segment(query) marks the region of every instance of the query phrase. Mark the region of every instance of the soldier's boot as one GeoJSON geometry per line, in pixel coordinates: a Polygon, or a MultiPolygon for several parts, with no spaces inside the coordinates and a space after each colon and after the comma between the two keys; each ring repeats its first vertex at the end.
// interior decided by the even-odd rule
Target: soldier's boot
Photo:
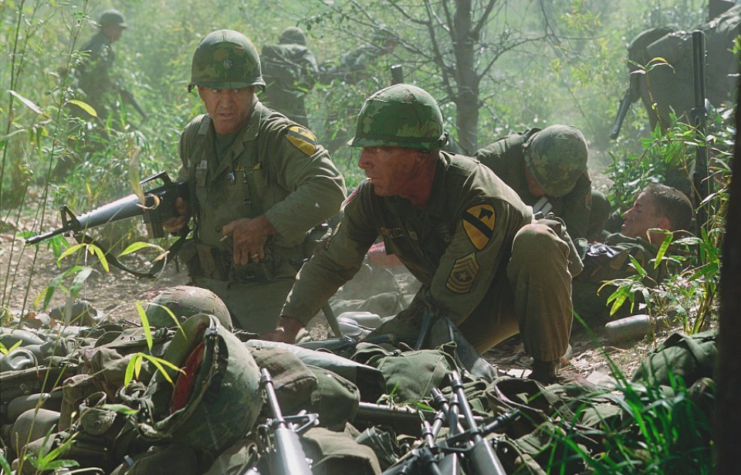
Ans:
{"type": "Polygon", "coordinates": [[[545,385],[552,384],[557,381],[557,375],[560,364],[560,360],[546,361],[534,359],[531,372],[528,378],[535,380],[545,385]]]}

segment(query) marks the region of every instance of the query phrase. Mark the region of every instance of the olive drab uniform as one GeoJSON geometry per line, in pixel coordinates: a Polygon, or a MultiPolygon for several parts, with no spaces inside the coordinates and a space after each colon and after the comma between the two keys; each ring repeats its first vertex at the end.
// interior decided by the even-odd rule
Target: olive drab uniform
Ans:
{"type": "Polygon", "coordinates": [[[95,109],[99,116],[105,117],[105,111],[106,95],[115,88],[115,84],[111,78],[109,72],[115,60],[115,53],[110,39],[102,32],[97,32],[79,51],[87,55],[76,68],[77,85],[85,94],[83,100],[95,109]]]}
{"type": "Polygon", "coordinates": [[[539,197],[530,192],[526,177],[525,144],[541,129],[530,129],[522,134],[513,134],[499,140],[476,152],[474,156],[490,169],[519,195],[522,201],[533,208],[533,213],[542,213],[543,217],[552,212],[565,222],[570,236],[574,239],[597,235],[605,225],[609,214],[609,203],[602,193],[592,190],[590,174],[585,170],[569,193],[558,197],[546,195],[539,197]]]}
{"type": "Polygon", "coordinates": [[[282,44],[267,45],[263,47],[261,55],[261,62],[263,70],[263,76],[266,82],[266,88],[260,97],[266,106],[283,114],[292,120],[307,127],[309,126],[306,108],[304,99],[306,95],[314,86],[318,73],[318,64],[313,54],[304,44],[282,44]]]}
{"type": "Polygon", "coordinates": [[[394,253],[423,285],[411,306],[376,331],[383,333],[393,333],[402,338],[416,338],[421,314],[428,309],[450,318],[479,352],[520,331],[528,354],[547,361],[558,359],[566,351],[572,320],[570,295],[571,277],[568,269],[569,245],[549,227],[541,224],[531,224],[532,214],[512,190],[491,172],[471,158],[440,152],[430,202],[424,210],[418,210],[407,200],[397,197],[378,197],[371,182],[366,181],[348,198],[338,230],[324,249],[317,252],[302,269],[282,313],[305,324],[314,316],[324,302],[359,269],[367,251],[380,234],[388,253],[394,253]]]}
{"type": "MultiPolygon", "coordinates": [[[[631,277],[636,275],[636,270],[630,265],[632,256],[647,273],[646,285],[652,285],[666,278],[670,272],[665,262],[656,268],[651,261],[657,256],[659,247],[644,239],[629,237],[619,233],[609,234],[604,243],[592,243],[588,245],[583,259],[584,269],[574,280],[572,294],[574,310],[581,318],[587,321],[601,322],[608,319],[610,310],[607,301],[609,296],[617,289],[613,286],[606,286],[600,290],[606,281],[631,277]]],[[[630,312],[630,304],[625,304],[618,317],[630,312]]],[[[667,254],[680,252],[674,244],[668,248],[667,254]]]]}
{"type": "Polygon", "coordinates": [[[180,152],[182,163],[179,179],[188,181],[191,188],[190,208],[195,210],[196,225],[194,238],[181,252],[194,284],[214,292],[227,304],[236,325],[251,332],[262,333],[275,328],[280,311],[298,270],[313,248],[311,230],[338,212],[345,195],[343,178],[311,132],[257,102],[247,123],[233,138],[233,144],[221,154],[217,151],[217,135],[208,116],[202,115],[193,120],[186,128],[181,137],[180,152]],[[234,266],[231,238],[222,239],[222,227],[237,219],[264,215],[279,233],[269,238],[265,246],[265,259],[258,264],[234,266]]]}

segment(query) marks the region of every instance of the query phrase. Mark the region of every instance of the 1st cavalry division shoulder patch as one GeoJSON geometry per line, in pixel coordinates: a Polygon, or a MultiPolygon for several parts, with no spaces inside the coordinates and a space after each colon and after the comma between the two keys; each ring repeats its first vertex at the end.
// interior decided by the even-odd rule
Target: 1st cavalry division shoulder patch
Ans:
{"type": "Polygon", "coordinates": [[[316,150],[317,144],[316,138],[310,130],[297,125],[292,125],[286,133],[286,139],[294,146],[308,156],[310,156],[314,154],[316,150]]]}
{"type": "Polygon", "coordinates": [[[480,266],[476,259],[475,252],[456,260],[454,264],[445,287],[452,292],[458,294],[463,294],[469,292],[474,282],[480,266]]]}
{"type": "Polygon", "coordinates": [[[468,208],[463,215],[463,226],[466,233],[471,242],[477,250],[482,250],[489,242],[493,235],[496,220],[495,211],[492,204],[486,203],[482,203],[468,208]]]}

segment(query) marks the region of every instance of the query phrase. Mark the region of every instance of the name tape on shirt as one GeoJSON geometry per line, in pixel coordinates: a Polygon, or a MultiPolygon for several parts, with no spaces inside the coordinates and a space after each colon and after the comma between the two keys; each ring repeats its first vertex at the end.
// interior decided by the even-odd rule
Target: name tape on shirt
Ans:
{"type": "Polygon", "coordinates": [[[468,293],[470,291],[480,267],[477,261],[475,252],[456,260],[454,264],[445,287],[452,292],[458,294],[468,293]]]}
{"type": "Polygon", "coordinates": [[[482,203],[468,208],[463,215],[463,226],[466,233],[471,242],[477,250],[482,250],[492,238],[496,220],[495,211],[493,205],[486,203],[482,203]]]}
{"type": "Polygon", "coordinates": [[[312,155],[315,153],[317,145],[317,140],[313,133],[307,129],[297,125],[292,125],[286,133],[286,138],[289,142],[308,156],[312,155]]]}

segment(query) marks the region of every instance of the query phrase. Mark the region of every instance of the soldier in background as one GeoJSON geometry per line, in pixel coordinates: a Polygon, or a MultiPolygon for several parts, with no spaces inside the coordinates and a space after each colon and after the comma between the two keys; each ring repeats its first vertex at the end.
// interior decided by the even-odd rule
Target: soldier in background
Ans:
{"type": "MultiPolygon", "coordinates": [[[[589,321],[605,321],[608,317],[607,299],[614,289],[608,288],[598,291],[605,281],[625,278],[636,275],[636,270],[630,266],[632,256],[646,270],[651,281],[646,283],[651,286],[669,276],[669,270],[664,262],[656,268],[650,261],[656,257],[660,246],[665,238],[665,234],[649,230],[655,229],[675,232],[674,242],[692,226],[693,208],[688,197],[675,188],[659,184],[653,184],[644,188],[637,197],[632,207],[624,213],[625,220],[619,233],[610,234],[604,241],[585,245],[584,271],[573,280],[573,300],[575,312],[582,318],[589,321]]],[[[668,249],[668,254],[679,251],[673,245],[668,249]]]]}
{"type": "Polygon", "coordinates": [[[306,34],[298,27],[289,27],[282,33],[278,44],[264,45],[261,54],[261,60],[266,89],[260,96],[261,101],[268,107],[283,114],[290,119],[306,127],[309,125],[305,103],[305,97],[314,86],[317,80],[318,70],[317,62],[312,52],[308,49],[306,34]]]}
{"type": "Polygon", "coordinates": [[[121,38],[123,32],[127,27],[124,15],[116,10],[112,9],[101,14],[98,22],[100,27],[98,33],[94,36],[79,50],[84,55],[75,69],[75,73],[78,88],[84,93],[82,100],[94,108],[101,119],[105,119],[107,112],[107,104],[111,99],[108,95],[122,91],[120,85],[111,78],[110,72],[115,61],[115,52],[112,45],[121,38]]]}
{"type": "Polygon", "coordinates": [[[553,124],[545,129],[531,129],[522,134],[514,134],[499,140],[477,152],[474,157],[494,171],[497,176],[513,189],[526,204],[532,207],[535,214],[540,213],[544,216],[551,212],[564,221],[570,236],[574,239],[584,237],[593,240],[599,236],[608,218],[610,205],[605,196],[591,187],[591,180],[587,167],[588,154],[587,143],[579,130],[573,127],[553,124]]]}
{"type": "Polygon", "coordinates": [[[259,57],[253,44],[242,34],[231,30],[218,30],[207,35],[199,44],[193,56],[191,80],[188,89],[197,88],[207,113],[196,118],[185,128],[180,141],[181,168],[178,179],[190,184],[190,200],[177,199],[180,215],[164,225],[169,232],[179,232],[192,217],[195,223],[194,237],[182,249],[179,256],[185,262],[194,285],[214,291],[228,307],[235,325],[250,332],[261,333],[275,328],[283,304],[293,284],[297,271],[316,246],[312,229],[338,212],[345,195],[344,180],[327,153],[310,131],[261,104],[256,95],[256,88],[264,86],[259,57]]]}
{"type": "MultiPolygon", "coordinates": [[[[526,351],[534,358],[532,378],[551,383],[556,376],[558,362],[567,349],[572,320],[571,305],[570,241],[556,226],[532,221],[532,211],[493,172],[472,159],[440,151],[447,140],[439,107],[426,91],[411,85],[399,84],[380,90],[368,98],[359,115],[351,146],[364,147],[358,164],[369,178],[348,198],[338,230],[324,249],[317,252],[303,268],[285,305],[279,326],[263,338],[291,342],[336,290],[358,271],[369,248],[382,235],[387,252],[394,254],[423,283],[412,304],[374,332],[417,341],[425,315],[448,317],[477,351],[483,352],[512,335],[521,333],[526,351]]],[[[575,260],[572,273],[579,273],[582,264],[575,260]]]]}

